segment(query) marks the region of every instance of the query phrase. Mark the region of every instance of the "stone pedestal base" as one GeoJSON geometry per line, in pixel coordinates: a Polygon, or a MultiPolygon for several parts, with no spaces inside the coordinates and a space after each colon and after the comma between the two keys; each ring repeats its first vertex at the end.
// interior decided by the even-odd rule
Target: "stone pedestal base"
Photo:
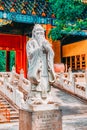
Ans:
{"type": "Polygon", "coordinates": [[[58,107],[58,106],[50,104],[46,105],[48,104],[43,104],[45,105],[39,105],[30,107],[34,110],[32,111],[24,110],[20,110],[20,115],[19,119],[20,117],[19,124],[19,130],[62,130],[62,118],[61,111],[58,107]],[[36,107],[36,112],[35,110],[36,107]]]}

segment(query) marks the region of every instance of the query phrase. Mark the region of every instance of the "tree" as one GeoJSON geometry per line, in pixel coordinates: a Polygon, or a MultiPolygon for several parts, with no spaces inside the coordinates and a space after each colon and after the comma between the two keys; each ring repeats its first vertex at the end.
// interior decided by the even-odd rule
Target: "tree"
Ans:
{"type": "Polygon", "coordinates": [[[82,3],[80,0],[49,0],[50,3],[52,8],[53,12],[54,13],[56,18],[55,23],[56,26],[50,31],[49,36],[50,37],[54,40],[60,39],[66,34],[74,33],[83,29],[86,29],[87,27],[87,4],[82,3]]]}

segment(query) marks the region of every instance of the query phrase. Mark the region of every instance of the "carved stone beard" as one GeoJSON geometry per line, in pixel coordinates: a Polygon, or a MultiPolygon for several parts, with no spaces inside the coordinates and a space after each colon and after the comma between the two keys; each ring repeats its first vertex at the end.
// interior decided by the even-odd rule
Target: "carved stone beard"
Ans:
{"type": "Polygon", "coordinates": [[[37,39],[38,44],[41,46],[43,46],[41,45],[45,43],[43,42],[47,42],[46,41],[45,37],[39,36],[37,39]]]}

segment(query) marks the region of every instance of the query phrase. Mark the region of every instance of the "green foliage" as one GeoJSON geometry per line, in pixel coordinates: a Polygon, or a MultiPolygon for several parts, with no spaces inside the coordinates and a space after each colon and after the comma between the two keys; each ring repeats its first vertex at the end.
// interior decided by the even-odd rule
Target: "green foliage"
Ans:
{"type": "Polygon", "coordinates": [[[54,13],[56,17],[56,22],[55,20],[56,27],[51,30],[49,34],[49,38],[50,37],[54,40],[55,40],[59,39],[63,37],[63,33],[66,33],[64,32],[68,33],[72,32],[76,30],[78,31],[82,29],[87,28],[87,18],[86,20],[87,14],[86,15],[85,10],[87,10],[87,5],[77,0],[49,0],[50,3],[52,7],[53,13],[54,13]]]}

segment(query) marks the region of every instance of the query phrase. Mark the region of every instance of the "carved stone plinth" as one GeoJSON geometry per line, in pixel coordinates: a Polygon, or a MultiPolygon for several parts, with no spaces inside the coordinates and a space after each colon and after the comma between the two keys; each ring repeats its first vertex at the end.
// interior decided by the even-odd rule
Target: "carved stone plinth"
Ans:
{"type": "Polygon", "coordinates": [[[25,110],[20,110],[20,115],[19,126],[19,130],[62,130],[62,118],[61,111],[56,104],[44,104],[42,105],[37,105],[37,106],[35,105],[31,106],[31,111],[25,110]]]}

